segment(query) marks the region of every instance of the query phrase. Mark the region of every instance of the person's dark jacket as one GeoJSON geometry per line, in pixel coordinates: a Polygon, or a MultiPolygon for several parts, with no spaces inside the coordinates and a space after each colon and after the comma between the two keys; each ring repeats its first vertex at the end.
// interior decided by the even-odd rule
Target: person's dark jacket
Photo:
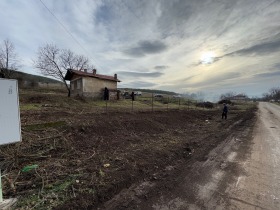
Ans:
{"type": "Polygon", "coordinates": [[[133,91],[131,94],[131,98],[133,102],[135,99],[135,95],[133,91]]]}
{"type": "Polygon", "coordinates": [[[228,112],[228,107],[225,105],[223,109],[223,112],[226,113],[228,112]]]}
{"type": "Polygon", "coordinates": [[[109,100],[109,91],[107,87],[105,87],[104,92],[104,100],[109,100]]]}

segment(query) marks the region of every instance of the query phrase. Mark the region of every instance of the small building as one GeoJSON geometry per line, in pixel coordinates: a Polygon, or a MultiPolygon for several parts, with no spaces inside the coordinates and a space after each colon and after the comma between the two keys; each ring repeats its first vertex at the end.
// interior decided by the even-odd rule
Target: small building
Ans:
{"type": "Polygon", "coordinates": [[[96,69],[94,69],[90,72],[89,72],[85,69],[80,71],[71,69],[68,69],[64,79],[70,81],[70,90],[71,96],[80,96],[96,98],[101,99],[103,96],[104,90],[106,86],[109,90],[109,99],[111,100],[115,100],[119,98],[118,93],[117,87],[117,83],[121,81],[117,79],[117,73],[113,76],[102,75],[96,73],[96,69]]]}
{"type": "Polygon", "coordinates": [[[233,96],[229,98],[230,100],[237,101],[243,101],[248,100],[248,97],[244,94],[239,94],[234,96],[233,96]]]}

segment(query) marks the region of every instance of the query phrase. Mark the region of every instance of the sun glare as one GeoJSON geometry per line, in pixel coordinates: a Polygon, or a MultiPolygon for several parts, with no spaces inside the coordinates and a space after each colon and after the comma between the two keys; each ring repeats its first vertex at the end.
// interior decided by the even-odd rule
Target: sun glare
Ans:
{"type": "Polygon", "coordinates": [[[203,52],[200,59],[201,63],[206,64],[210,64],[214,62],[214,59],[216,55],[213,51],[206,51],[208,52],[203,52]]]}

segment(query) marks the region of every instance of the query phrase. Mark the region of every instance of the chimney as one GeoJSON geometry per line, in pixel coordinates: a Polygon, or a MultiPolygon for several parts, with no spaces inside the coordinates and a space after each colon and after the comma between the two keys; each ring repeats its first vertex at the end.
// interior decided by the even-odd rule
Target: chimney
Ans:
{"type": "Polygon", "coordinates": [[[87,69],[84,69],[84,72],[87,73],[87,69]]]}
{"type": "Polygon", "coordinates": [[[96,71],[98,70],[94,69],[93,68],[92,72],[95,76],[96,75],[96,71]]]}
{"type": "Polygon", "coordinates": [[[114,74],[114,78],[117,79],[117,74],[114,74]]]}

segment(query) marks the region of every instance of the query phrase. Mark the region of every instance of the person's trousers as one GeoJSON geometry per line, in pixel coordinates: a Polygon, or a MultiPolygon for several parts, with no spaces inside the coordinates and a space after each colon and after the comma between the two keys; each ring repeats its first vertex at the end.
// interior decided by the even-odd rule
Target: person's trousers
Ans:
{"type": "Polygon", "coordinates": [[[225,119],[223,118],[227,119],[227,112],[223,112],[222,115],[222,119],[225,119]]]}

